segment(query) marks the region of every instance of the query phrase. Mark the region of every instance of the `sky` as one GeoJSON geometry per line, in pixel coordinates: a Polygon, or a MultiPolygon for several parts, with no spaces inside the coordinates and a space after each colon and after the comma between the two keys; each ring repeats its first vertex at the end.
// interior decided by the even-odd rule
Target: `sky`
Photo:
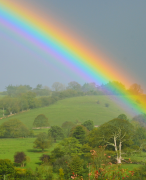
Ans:
{"type": "MultiPolygon", "coordinates": [[[[85,40],[88,44],[93,46],[96,52],[96,49],[101,51],[113,60],[110,64],[116,64],[117,69],[122,70],[123,75],[128,73],[131,80],[131,84],[136,82],[141,85],[144,90],[146,86],[145,75],[146,59],[146,25],[145,21],[146,13],[145,9],[146,5],[146,0],[109,0],[102,1],[100,0],[93,1],[83,0],[75,0],[71,1],[65,0],[20,0],[18,1],[26,2],[28,6],[31,4],[42,10],[49,18],[53,18],[58,24],[62,24],[67,31],[72,32],[85,40]]],[[[5,87],[11,84],[14,85],[27,84],[34,88],[38,84],[51,87],[54,82],[60,82],[67,85],[71,81],[76,81],[83,85],[87,81],[73,71],[71,71],[66,67],[61,64],[52,57],[51,56],[47,56],[35,46],[29,44],[25,39],[18,37],[18,35],[0,23],[0,62],[1,66],[0,75],[0,91],[5,90],[5,87]]]]}

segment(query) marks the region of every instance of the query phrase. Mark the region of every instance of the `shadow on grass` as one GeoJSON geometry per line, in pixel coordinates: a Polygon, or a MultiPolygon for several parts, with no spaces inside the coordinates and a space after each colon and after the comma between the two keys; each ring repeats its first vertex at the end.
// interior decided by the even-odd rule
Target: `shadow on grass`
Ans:
{"type": "Polygon", "coordinates": [[[31,152],[42,153],[47,153],[49,151],[47,150],[42,151],[41,149],[27,149],[27,152],[31,152]]]}

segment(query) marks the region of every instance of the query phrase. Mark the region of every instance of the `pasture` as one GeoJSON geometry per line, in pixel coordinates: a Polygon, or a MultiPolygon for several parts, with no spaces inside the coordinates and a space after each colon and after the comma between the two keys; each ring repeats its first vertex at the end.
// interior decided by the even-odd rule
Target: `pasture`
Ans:
{"type": "MultiPolygon", "coordinates": [[[[61,126],[63,122],[68,121],[82,123],[87,120],[93,120],[95,125],[100,125],[112,119],[117,117],[120,113],[125,113],[124,110],[111,100],[110,96],[107,96],[100,95],[96,96],[85,96],[69,98],[57,101],[56,103],[47,107],[40,108],[29,110],[25,112],[22,112],[0,120],[0,124],[1,124],[9,119],[13,119],[15,118],[21,120],[30,130],[33,126],[33,122],[36,116],[40,114],[43,114],[48,118],[50,125],[57,125],[61,126]],[[105,106],[105,104],[108,104],[108,107],[105,106]]],[[[2,111],[0,114],[2,117],[2,111]]],[[[132,117],[128,117],[129,119],[132,117]]]]}
{"type": "Polygon", "coordinates": [[[50,153],[54,148],[56,144],[53,144],[49,149],[45,149],[45,150],[42,154],[42,151],[38,149],[33,149],[33,142],[34,142],[36,138],[2,138],[4,139],[0,139],[0,159],[10,159],[13,163],[14,161],[14,156],[15,152],[21,152],[23,151],[30,159],[30,161],[26,163],[25,169],[26,168],[30,168],[34,170],[41,162],[39,159],[40,156],[45,153],[50,154],[50,153]]]}

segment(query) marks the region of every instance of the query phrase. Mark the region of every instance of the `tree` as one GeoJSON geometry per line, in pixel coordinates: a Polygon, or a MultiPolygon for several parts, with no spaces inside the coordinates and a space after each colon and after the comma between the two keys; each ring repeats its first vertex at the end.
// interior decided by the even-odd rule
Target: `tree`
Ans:
{"type": "Polygon", "coordinates": [[[48,118],[43,114],[41,114],[37,116],[34,121],[33,126],[36,127],[45,127],[49,126],[48,118]]]}
{"type": "Polygon", "coordinates": [[[121,114],[116,118],[123,120],[128,120],[126,115],[125,114],[121,114]]]}
{"type": "Polygon", "coordinates": [[[124,86],[121,82],[115,81],[110,82],[112,81],[108,82],[107,84],[101,86],[102,90],[103,91],[107,94],[111,94],[116,95],[124,94],[126,91],[125,84],[124,86]]]}
{"type": "Polygon", "coordinates": [[[65,85],[63,85],[63,84],[58,82],[54,82],[52,86],[52,89],[57,92],[65,90],[65,85]]]}
{"type": "Polygon", "coordinates": [[[14,167],[12,162],[8,159],[0,159],[0,175],[3,175],[5,178],[5,175],[10,174],[12,175],[14,172],[14,167]]]}
{"type": "Polygon", "coordinates": [[[117,161],[117,163],[121,163],[122,158],[121,155],[122,146],[124,142],[126,142],[130,144],[133,132],[133,127],[131,123],[127,120],[120,119],[116,118],[106,123],[99,127],[99,133],[100,139],[103,138],[103,140],[105,143],[105,145],[113,146],[117,155],[116,159],[117,161]]]}
{"type": "Polygon", "coordinates": [[[139,126],[143,126],[146,127],[146,114],[142,113],[144,114],[140,114],[133,117],[132,121],[137,122],[141,125],[139,126]]]}
{"type": "Polygon", "coordinates": [[[42,149],[43,152],[44,150],[44,149],[49,147],[50,145],[51,147],[51,140],[49,140],[47,135],[44,131],[43,133],[38,134],[37,138],[34,142],[34,148],[41,149],[42,149]]]}
{"type": "Polygon", "coordinates": [[[139,95],[143,93],[143,91],[140,85],[135,83],[131,85],[128,91],[132,94],[135,95],[139,95]]]}
{"type": "Polygon", "coordinates": [[[81,125],[85,126],[90,132],[94,127],[94,125],[92,120],[88,120],[86,121],[81,125]]]}
{"type": "Polygon", "coordinates": [[[65,138],[59,145],[61,149],[61,151],[63,151],[65,155],[69,155],[72,156],[77,155],[81,155],[82,153],[81,149],[82,145],[80,144],[79,140],[74,137],[68,137],[70,138],[65,138]]]}
{"type": "Polygon", "coordinates": [[[87,128],[81,125],[79,125],[77,126],[73,128],[72,128],[71,132],[71,136],[74,137],[79,140],[79,141],[82,145],[84,143],[86,139],[86,134],[87,136],[88,132],[87,128]]]}
{"type": "Polygon", "coordinates": [[[55,143],[57,139],[62,139],[64,136],[62,128],[61,128],[58,126],[51,126],[51,127],[48,132],[49,136],[51,136],[54,140],[55,143]]]}
{"type": "Polygon", "coordinates": [[[82,91],[86,92],[93,91],[97,91],[97,85],[94,83],[85,83],[82,87],[82,91]]]}
{"type": "Polygon", "coordinates": [[[43,163],[48,163],[50,158],[50,156],[45,154],[41,154],[43,155],[39,158],[43,163]]]}
{"type": "Polygon", "coordinates": [[[67,89],[73,89],[71,90],[81,91],[81,86],[78,82],[74,81],[70,82],[69,81],[67,89]]]}
{"type": "Polygon", "coordinates": [[[75,156],[72,158],[72,162],[70,164],[71,169],[72,173],[73,176],[78,175],[84,175],[82,174],[83,172],[83,159],[79,159],[81,158],[79,156],[75,156]]]}
{"type": "Polygon", "coordinates": [[[63,130],[65,135],[68,137],[70,133],[70,131],[75,125],[75,124],[69,121],[67,121],[63,123],[62,126],[61,126],[63,130]]]}
{"type": "Polygon", "coordinates": [[[24,168],[24,163],[26,160],[26,154],[23,152],[16,152],[14,156],[14,162],[16,163],[20,163],[22,168],[23,166],[24,168]]]}
{"type": "Polygon", "coordinates": [[[3,135],[2,137],[10,138],[11,137],[25,137],[29,135],[29,131],[27,127],[19,120],[15,119],[11,119],[3,123],[0,127],[1,131],[3,131],[3,135]]]}

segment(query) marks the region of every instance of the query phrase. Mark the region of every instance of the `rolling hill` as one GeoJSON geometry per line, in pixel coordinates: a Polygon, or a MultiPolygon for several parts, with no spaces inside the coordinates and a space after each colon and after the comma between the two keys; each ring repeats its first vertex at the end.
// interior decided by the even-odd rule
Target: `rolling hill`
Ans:
{"type": "Polygon", "coordinates": [[[119,114],[124,113],[122,109],[115,104],[110,98],[110,96],[106,96],[100,95],[102,96],[97,95],[99,96],[85,96],[69,98],[61,100],[50,106],[46,107],[29,110],[25,112],[14,115],[7,118],[3,119],[0,120],[0,124],[9,119],[13,119],[16,118],[22,121],[27,127],[31,129],[33,125],[33,122],[36,116],[40,114],[43,114],[48,118],[50,125],[62,125],[62,123],[66,121],[70,121],[74,122],[77,121],[81,123],[82,123],[87,120],[93,120],[95,125],[100,125],[118,116],[119,114]],[[106,108],[105,104],[109,104],[108,108],[107,106],[106,108]]]}

